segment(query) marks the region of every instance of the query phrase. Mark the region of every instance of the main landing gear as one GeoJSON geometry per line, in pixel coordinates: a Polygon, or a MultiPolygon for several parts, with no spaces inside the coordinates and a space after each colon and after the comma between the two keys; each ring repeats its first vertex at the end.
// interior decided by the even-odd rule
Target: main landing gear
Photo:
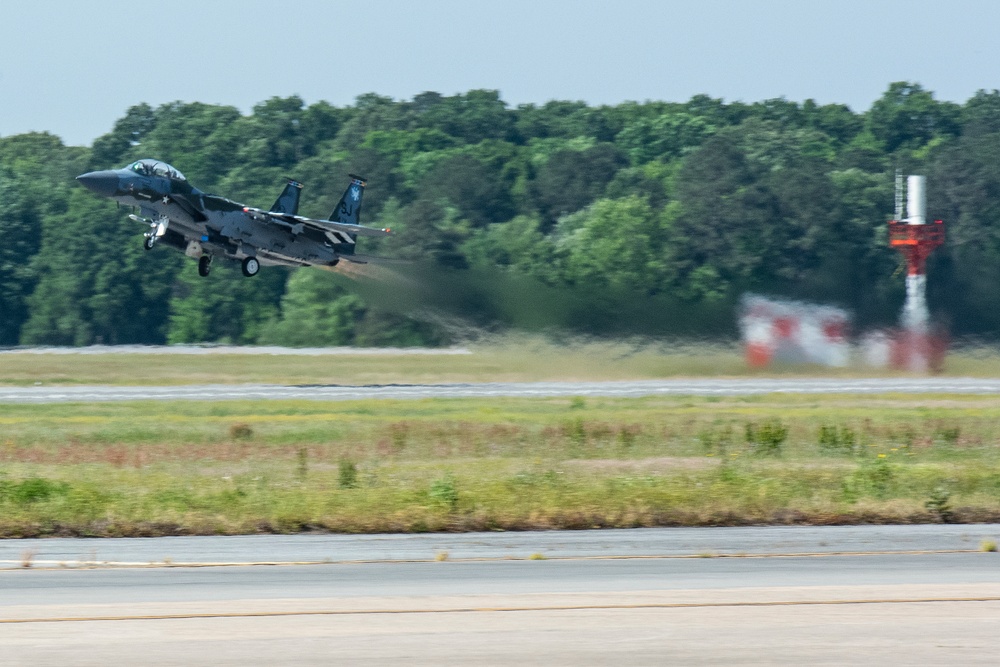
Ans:
{"type": "Polygon", "coordinates": [[[210,274],[212,261],[212,256],[205,254],[200,257],[198,261],[198,272],[201,277],[206,277],[210,274]]]}
{"type": "Polygon", "coordinates": [[[254,277],[260,270],[260,264],[258,258],[250,256],[244,259],[242,263],[242,272],[245,277],[254,277]]]}

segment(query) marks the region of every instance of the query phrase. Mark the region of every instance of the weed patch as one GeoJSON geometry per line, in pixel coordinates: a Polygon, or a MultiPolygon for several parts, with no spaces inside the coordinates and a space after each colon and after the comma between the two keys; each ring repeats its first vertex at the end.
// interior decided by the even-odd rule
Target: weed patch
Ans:
{"type": "Polygon", "coordinates": [[[780,419],[774,418],[759,424],[749,421],[745,426],[745,438],[752,451],[757,454],[767,456],[780,456],[788,436],[788,428],[780,419]]]}
{"type": "Polygon", "coordinates": [[[938,485],[931,493],[929,498],[924,503],[925,507],[931,512],[943,523],[950,523],[953,518],[953,512],[950,504],[951,494],[948,490],[938,485]]]}
{"type": "Polygon", "coordinates": [[[818,435],[818,442],[821,452],[828,454],[839,455],[848,455],[854,453],[857,445],[854,431],[848,427],[831,425],[824,425],[820,427],[818,435]]]}
{"type": "Polygon", "coordinates": [[[31,477],[18,482],[11,482],[0,479],[0,502],[7,501],[15,505],[29,505],[49,500],[56,497],[66,496],[69,491],[69,484],[53,481],[38,477],[31,477]]]}
{"type": "Polygon", "coordinates": [[[434,503],[443,508],[449,511],[456,511],[458,504],[459,496],[454,476],[447,475],[438,479],[434,480],[430,487],[429,496],[434,503]]]}
{"type": "Polygon", "coordinates": [[[243,423],[235,423],[230,426],[229,431],[230,438],[234,440],[244,440],[251,439],[254,435],[254,430],[249,424],[243,423]]]}
{"type": "Polygon", "coordinates": [[[341,458],[338,464],[338,487],[341,489],[353,489],[358,487],[358,474],[357,465],[349,459],[341,458]]]}

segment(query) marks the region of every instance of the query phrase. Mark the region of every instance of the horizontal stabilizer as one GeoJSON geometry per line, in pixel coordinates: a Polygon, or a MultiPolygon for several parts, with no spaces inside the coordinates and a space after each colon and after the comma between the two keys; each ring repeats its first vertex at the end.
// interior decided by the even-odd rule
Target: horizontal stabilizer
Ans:
{"type": "Polygon", "coordinates": [[[257,220],[274,222],[279,224],[283,224],[291,228],[299,224],[326,232],[342,232],[355,235],[380,237],[392,235],[390,229],[379,229],[352,224],[347,224],[339,222],[318,220],[295,215],[281,214],[250,207],[244,207],[243,211],[249,216],[257,220]]]}

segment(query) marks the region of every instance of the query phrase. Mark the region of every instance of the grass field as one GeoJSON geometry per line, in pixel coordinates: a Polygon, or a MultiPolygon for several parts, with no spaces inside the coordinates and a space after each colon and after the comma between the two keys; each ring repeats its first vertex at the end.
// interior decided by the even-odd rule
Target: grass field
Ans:
{"type": "MultiPolygon", "coordinates": [[[[373,384],[406,383],[623,380],[674,377],[767,376],[781,375],[864,376],[892,375],[897,373],[855,366],[838,369],[809,366],[779,366],[764,370],[748,369],[738,344],[712,345],[704,344],[664,345],[648,342],[573,342],[563,345],[542,337],[510,337],[468,346],[469,354],[429,355],[400,353],[371,355],[343,354],[321,356],[213,354],[186,355],[138,354],[83,355],[0,352],[0,385],[161,385],[235,383],[320,384],[373,384]]],[[[948,376],[1000,377],[1000,350],[980,346],[960,348],[948,357],[944,371],[948,376]]]]}
{"type": "Polygon", "coordinates": [[[644,343],[579,343],[563,347],[540,338],[526,337],[468,347],[470,354],[434,355],[400,353],[371,355],[343,354],[317,356],[214,354],[184,355],[128,354],[74,355],[62,354],[0,353],[0,385],[57,384],[154,385],[222,383],[335,384],[361,384],[563,380],[603,380],[649,378],[683,375],[734,375],[746,372],[739,350],[726,346],[692,346],[665,348],[644,343]]]}
{"type": "Polygon", "coordinates": [[[318,530],[352,532],[808,523],[1000,521],[1000,396],[774,396],[740,398],[661,397],[641,399],[488,399],[335,402],[186,402],[0,406],[0,536],[214,534],[318,530]]]}

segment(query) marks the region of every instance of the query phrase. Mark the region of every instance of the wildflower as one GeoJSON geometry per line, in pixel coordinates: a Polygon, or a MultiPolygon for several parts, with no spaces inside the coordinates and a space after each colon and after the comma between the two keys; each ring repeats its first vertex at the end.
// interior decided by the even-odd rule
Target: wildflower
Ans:
{"type": "Polygon", "coordinates": [[[882,459],[886,458],[886,454],[882,453],[879,453],[878,456],[878,458],[882,459]]]}

